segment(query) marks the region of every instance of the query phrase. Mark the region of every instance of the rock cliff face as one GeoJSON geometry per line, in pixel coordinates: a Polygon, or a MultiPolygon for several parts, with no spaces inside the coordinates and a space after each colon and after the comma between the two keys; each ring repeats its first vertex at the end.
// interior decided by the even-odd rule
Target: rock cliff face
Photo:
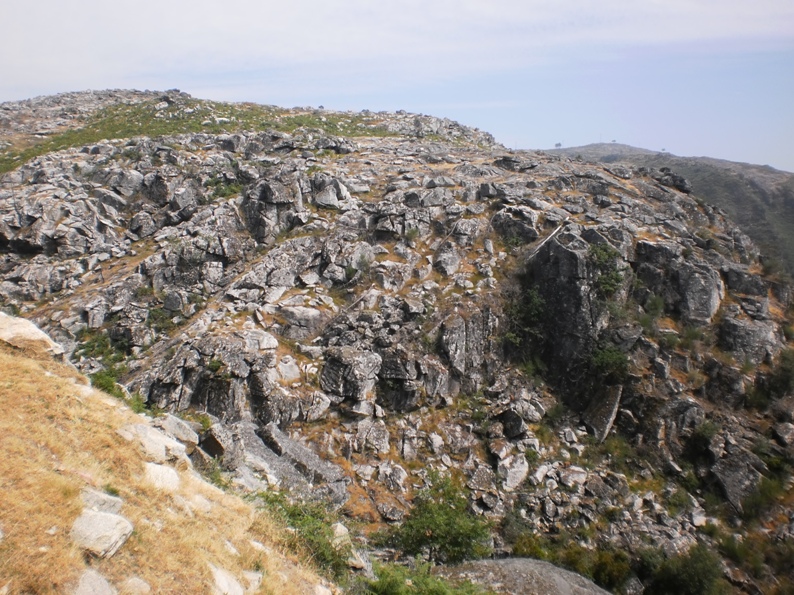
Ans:
{"type": "MultiPolygon", "coordinates": [[[[760,275],[757,250],[748,238],[714,209],[697,203],[681,178],[527,152],[509,152],[487,135],[444,120],[406,114],[376,113],[380,137],[329,135],[322,127],[110,140],[44,154],[0,177],[0,300],[36,322],[69,350],[73,362],[85,372],[117,379],[152,408],[210,414],[213,425],[199,438],[195,461],[219,456],[239,484],[251,489],[288,488],[312,498],[322,496],[369,522],[399,521],[430,468],[453,470],[464,478],[475,511],[542,532],[580,531],[584,544],[636,549],[646,544],[682,552],[699,539],[698,527],[735,516],[767,477],[769,460],[791,460],[791,407],[779,402],[778,417],[758,409],[759,394],[776,397],[789,392],[788,380],[776,364],[787,341],[788,286],[760,275]],[[713,508],[706,513],[707,493],[717,494],[734,508],[718,520],[713,508]]],[[[190,108],[183,93],[149,99],[174,118],[190,108]]],[[[783,539],[792,539],[786,524],[774,526],[783,539]]],[[[510,539],[497,534],[497,545],[509,551],[510,539]]]]}

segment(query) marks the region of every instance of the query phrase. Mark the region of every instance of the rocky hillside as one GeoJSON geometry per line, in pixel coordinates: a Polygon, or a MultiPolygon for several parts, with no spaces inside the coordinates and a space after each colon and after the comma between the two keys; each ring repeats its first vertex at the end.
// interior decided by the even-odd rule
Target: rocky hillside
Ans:
{"type": "Polygon", "coordinates": [[[765,166],[734,162],[704,157],[682,157],[663,152],[655,152],[616,143],[600,143],[591,145],[556,150],[551,153],[605,163],[626,163],[632,166],[658,169],[667,168],[684,177],[690,183],[692,195],[722,209],[763,249],[765,268],[771,272],[794,273],[794,174],[765,166]]]}
{"type": "MultiPolygon", "coordinates": [[[[751,593],[791,589],[794,551],[789,473],[794,439],[794,352],[789,352],[791,289],[764,274],[753,241],[718,211],[691,197],[686,180],[670,172],[578,162],[540,152],[509,152],[487,135],[446,120],[402,113],[345,113],[209,103],[174,92],[98,107],[82,124],[31,146],[10,145],[0,186],[0,296],[6,309],[32,319],[64,346],[70,359],[99,386],[153,410],[209,419],[191,456],[196,467],[220,465],[233,484],[248,491],[288,490],[291,496],[330,502],[343,514],[360,522],[363,543],[382,527],[409,521],[415,497],[440,474],[455,477],[472,513],[491,521],[493,548],[501,555],[542,557],[590,576],[606,588],[628,592],[702,592],[714,586],[751,593]]],[[[80,111],[81,94],[38,101],[80,111]]],[[[445,562],[431,541],[423,552],[436,562],[445,562]]],[[[0,108],[13,114],[22,103],[0,108]]]]}

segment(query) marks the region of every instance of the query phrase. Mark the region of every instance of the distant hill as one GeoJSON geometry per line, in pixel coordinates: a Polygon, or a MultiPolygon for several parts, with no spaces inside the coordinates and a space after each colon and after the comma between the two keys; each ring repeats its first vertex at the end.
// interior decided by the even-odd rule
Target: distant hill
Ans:
{"type": "Polygon", "coordinates": [[[660,168],[667,167],[686,178],[692,185],[693,195],[724,210],[761,248],[766,257],[765,262],[768,268],[774,269],[778,260],[790,274],[794,271],[794,173],[778,170],[766,165],[757,165],[703,157],[682,157],[664,152],[658,152],[617,143],[597,143],[584,146],[552,150],[548,152],[588,161],[595,161],[605,163],[623,162],[636,167],[660,168]]]}

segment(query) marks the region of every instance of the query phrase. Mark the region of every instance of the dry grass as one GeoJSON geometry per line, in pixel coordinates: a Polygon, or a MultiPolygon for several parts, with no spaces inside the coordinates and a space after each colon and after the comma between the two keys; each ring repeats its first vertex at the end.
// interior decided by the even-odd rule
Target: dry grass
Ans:
{"type": "Polygon", "coordinates": [[[177,494],[164,493],[144,482],[144,461],[136,447],[116,434],[117,427],[142,420],[115,399],[80,384],[74,369],[43,357],[2,346],[0,350],[0,498],[0,527],[5,535],[0,544],[0,591],[7,586],[9,593],[67,593],[88,565],[96,568],[116,586],[133,575],[147,581],[155,593],[208,593],[212,580],[209,562],[241,577],[242,571],[259,571],[265,574],[259,593],[304,593],[320,581],[314,574],[277,551],[272,544],[278,542],[278,530],[265,515],[236,496],[222,492],[184,468],[180,473],[182,484],[177,494]],[[69,530],[82,509],[80,491],[86,486],[116,492],[124,501],[121,513],[131,521],[136,531],[111,560],[86,559],[69,538],[69,530]],[[265,543],[269,550],[259,551],[250,541],[265,543]]]}

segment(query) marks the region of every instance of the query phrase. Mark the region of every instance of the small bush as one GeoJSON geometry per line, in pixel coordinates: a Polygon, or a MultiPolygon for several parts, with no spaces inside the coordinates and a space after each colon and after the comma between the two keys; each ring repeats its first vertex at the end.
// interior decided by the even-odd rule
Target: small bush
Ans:
{"type": "Polygon", "coordinates": [[[631,569],[629,556],[624,551],[615,549],[601,549],[596,552],[594,564],[592,570],[592,575],[595,582],[601,586],[607,589],[613,590],[625,583],[631,575],[631,569]]]}
{"type": "Polygon", "coordinates": [[[147,411],[146,402],[144,398],[140,392],[133,393],[128,401],[128,404],[132,410],[136,413],[143,413],[147,411]]]}
{"type": "Polygon", "coordinates": [[[118,398],[123,398],[124,394],[120,387],[117,384],[117,376],[110,370],[101,370],[91,375],[92,386],[95,388],[105,392],[118,398]]]}
{"type": "Polygon", "coordinates": [[[665,302],[664,298],[660,296],[656,295],[651,295],[648,299],[645,304],[644,308],[647,314],[655,319],[659,317],[664,312],[665,302]]]}
{"type": "Polygon", "coordinates": [[[503,337],[506,352],[512,359],[523,363],[532,362],[536,368],[539,361],[538,354],[542,348],[544,337],[544,323],[546,315],[546,304],[536,287],[519,291],[506,297],[504,309],[506,326],[503,337]]]}
{"type": "Polygon", "coordinates": [[[616,347],[611,345],[604,348],[597,349],[592,352],[590,360],[592,370],[595,376],[601,381],[607,384],[619,384],[625,382],[628,376],[629,366],[628,356],[616,347]]]}
{"type": "Polygon", "coordinates": [[[548,560],[548,542],[537,536],[526,532],[516,536],[513,545],[513,555],[519,557],[526,557],[544,560],[548,560]]]}
{"type": "Polygon", "coordinates": [[[609,244],[591,244],[589,248],[589,258],[591,265],[596,269],[595,287],[600,297],[605,298],[612,297],[620,287],[623,281],[623,277],[618,267],[619,252],[609,244]]]}
{"type": "Polygon", "coordinates": [[[173,321],[173,314],[161,307],[158,307],[149,309],[147,321],[148,325],[157,332],[167,333],[174,329],[177,325],[173,321]]]}
{"type": "Polygon", "coordinates": [[[759,483],[755,491],[743,500],[742,505],[742,516],[747,520],[752,520],[757,519],[777,502],[785,492],[784,484],[780,479],[763,477],[759,483]]]}
{"type": "Polygon", "coordinates": [[[452,584],[448,581],[430,574],[430,565],[418,563],[414,569],[395,564],[375,565],[375,571],[376,579],[367,581],[362,595],[475,595],[486,593],[482,589],[467,582],[460,584],[452,584]]]}
{"type": "Polygon", "coordinates": [[[712,421],[706,420],[695,428],[687,444],[687,456],[694,462],[700,461],[707,457],[711,441],[720,431],[720,427],[712,421]]]}
{"type": "Polygon", "coordinates": [[[719,593],[720,584],[718,580],[722,573],[719,557],[702,544],[697,544],[686,554],[674,556],[664,561],[658,568],[648,593],[653,594],[700,595],[710,595],[719,593]]]}
{"type": "Polygon", "coordinates": [[[794,392],[794,349],[788,349],[782,352],[769,381],[769,389],[772,397],[781,397],[787,394],[794,392]]]}
{"type": "Polygon", "coordinates": [[[402,525],[394,528],[386,537],[386,542],[401,550],[405,554],[411,556],[426,554],[431,562],[456,563],[468,559],[482,558],[490,554],[490,527],[488,521],[481,517],[476,516],[468,510],[468,502],[460,485],[450,476],[442,477],[433,471],[429,478],[430,482],[428,487],[418,493],[413,502],[413,508],[402,525]]]}
{"type": "Polygon", "coordinates": [[[419,235],[419,228],[409,228],[405,230],[404,239],[409,243],[413,242],[419,235]]]}
{"type": "Polygon", "coordinates": [[[338,519],[327,506],[319,502],[290,502],[283,494],[275,492],[259,493],[259,500],[272,516],[294,531],[284,531],[287,546],[310,559],[321,571],[331,578],[338,580],[346,576],[349,568],[348,559],[351,553],[349,548],[341,547],[334,544],[334,535],[331,527],[338,519]]]}

